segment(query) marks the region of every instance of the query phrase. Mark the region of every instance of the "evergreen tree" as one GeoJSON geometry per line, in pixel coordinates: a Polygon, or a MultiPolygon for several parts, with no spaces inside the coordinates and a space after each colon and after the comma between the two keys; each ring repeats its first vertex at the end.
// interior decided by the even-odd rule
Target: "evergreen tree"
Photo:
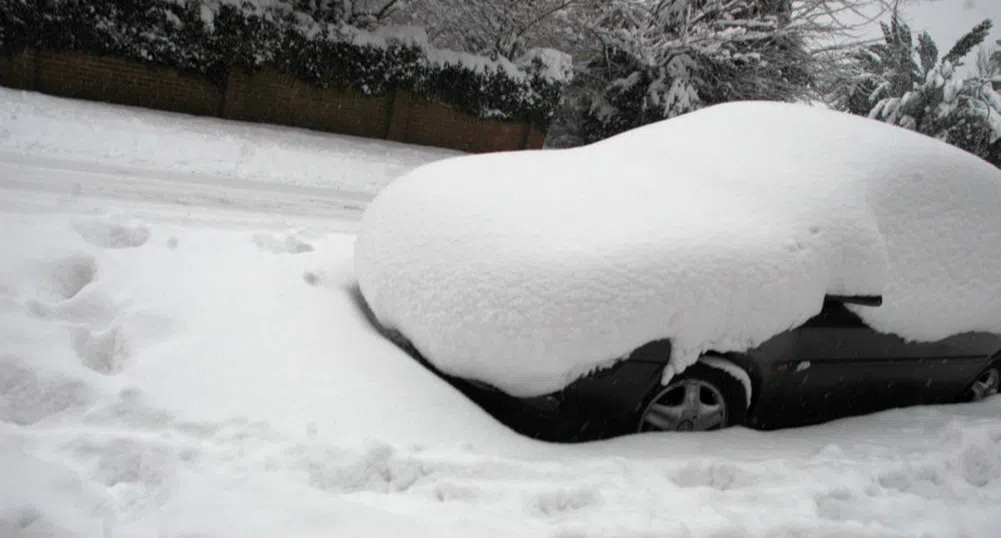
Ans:
{"type": "MultiPolygon", "coordinates": [[[[1001,98],[995,85],[997,75],[984,73],[961,78],[957,71],[966,56],[984,41],[992,26],[990,19],[983,21],[966,34],[940,59],[937,45],[925,31],[916,37],[895,11],[889,23],[882,24],[883,41],[855,51],[850,58],[857,72],[857,79],[840,90],[835,102],[839,107],[855,114],[866,116],[920,132],[955,145],[1001,166],[994,147],[1001,136],[1001,98]]],[[[984,67],[991,64],[989,55],[984,67]]],[[[1000,63],[1001,54],[994,53],[1000,63]]]]}
{"type": "Polygon", "coordinates": [[[683,114],[708,105],[729,101],[758,99],[793,100],[803,97],[810,89],[812,78],[809,56],[803,45],[804,37],[797,26],[789,24],[792,15],[790,3],[771,0],[621,0],[608,3],[593,11],[592,30],[604,45],[604,51],[586,66],[592,80],[603,84],[584,98],[589,103],[582,119],[581,133],[585,142],[601,139],[638,126],[683,114]]]}

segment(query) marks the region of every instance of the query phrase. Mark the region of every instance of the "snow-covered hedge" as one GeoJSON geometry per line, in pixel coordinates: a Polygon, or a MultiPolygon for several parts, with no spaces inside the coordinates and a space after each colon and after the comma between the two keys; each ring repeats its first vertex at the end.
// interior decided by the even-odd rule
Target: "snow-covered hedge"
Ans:
{"type": "Polygon", "coordinates": [[[478,116],[528,120],[544,128],[552,115],[562,89],[570,77],[570,58],[555,51],[531,51],[516,63],[432,48],[422,29],[389,27],[368,31],[346,25],[320,22],[283,4],[261,8],[247,1],[240,5],[214,0],[90,0],[84,1],[0,0],[0,50],[8,57],[27,48],[78,51],[117,55],[148,63],[205,75],[222,84],[233,67],[252,70],[269,67],[294,75],[319,87],[350,87],[375,96],[396,87],[405,88],[426,99],[447,104],[478,116]]]}

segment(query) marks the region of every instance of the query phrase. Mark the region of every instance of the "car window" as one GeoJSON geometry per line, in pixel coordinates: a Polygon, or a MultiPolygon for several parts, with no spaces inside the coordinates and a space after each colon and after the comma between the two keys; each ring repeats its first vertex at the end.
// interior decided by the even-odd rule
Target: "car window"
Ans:
{"type": "Polygon", "coordinates": [[[803,327],[849,327],[864,328],[866,326],[858,316],[846,308],[845,304],[835,301],[825,301],[821,312],[806,322],[803,327]]]}

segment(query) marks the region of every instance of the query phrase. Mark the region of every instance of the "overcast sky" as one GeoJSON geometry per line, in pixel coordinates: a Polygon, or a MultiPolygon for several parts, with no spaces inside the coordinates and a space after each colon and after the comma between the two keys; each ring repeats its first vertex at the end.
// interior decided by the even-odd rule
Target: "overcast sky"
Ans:
{"type": "Polygon", "coordinates": [[[945,52],[963,35],[984,19],[991,19],[994,24],[992,32],[985,43],[993,45],[1001,36],[1001,0],[937,0],[930,2],[926,1],[919,3],[910,3],[904,7],[904,18],[915,31],[927,30],[940,49],[945,52]]]}

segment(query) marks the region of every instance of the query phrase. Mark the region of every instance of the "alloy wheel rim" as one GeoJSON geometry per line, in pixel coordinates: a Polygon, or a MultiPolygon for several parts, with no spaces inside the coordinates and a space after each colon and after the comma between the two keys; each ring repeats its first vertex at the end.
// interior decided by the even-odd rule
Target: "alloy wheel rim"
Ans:
{"type": "Polygon", "coordinates": [[[698,379],[684,379],[670,384],[655,397],[641,415],[638,431],[642,432],[661,431],[707,431],[723,428],[728,420],[728,409],[722,393],[715,385],[698,379]]]}
{"type": "Polygon", "coordinates": [[[971,388],[974,401],[979,401],[998,393],[1001,386],[1001,373],[998,368],[990,368],[979,376],[971,388]]]}

